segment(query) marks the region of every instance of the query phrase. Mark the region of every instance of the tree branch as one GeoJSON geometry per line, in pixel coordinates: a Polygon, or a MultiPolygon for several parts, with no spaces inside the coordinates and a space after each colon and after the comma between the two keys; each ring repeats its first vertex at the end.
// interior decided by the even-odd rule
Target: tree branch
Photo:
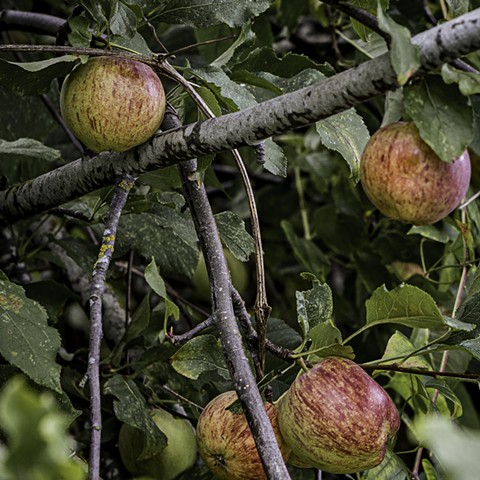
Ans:
{"type": "MultiPolygon", "coordinates": [[[[213,309],[213,322],[218,330],[228,368],[236,391],[254,438],[267,476],[270,480],[290,478],[277,443],[275,435],[267,414],[247,357],[245,353],[239,328],[235,318],[230,292],[230,278],[219,235],[203,182],[199,183],[195,175],[197,164],[196,159],[178,164],[187,202],[190,208],[205,260],[211,286],[213,309]]],[[[168,107],[163,125],[169,128],[174,128],[180,125],[178,118],[168,107]]]]}
{"type": "Polygon", "coordinates": [[[89,383],[91,436],[90,442],[89,475],[89,480],[98,480],[100,471],[100,451],[102,422],[101,411],[101,389],[99,368],[101,355],[100,350],[103,333],[102,322],[102,299],[105,286],[105,279],[113,253],[117,228],[121,213],[134,182],[134,178],[126,177],[121,178],[114,191],[113,197],[105,224],[102,243],[93,273],[90,294],[90,318],[91,322],[90,333],[88,368],[87,374],[89,383]]]}
{"type": "MultiPolygon", "coordinates": [[[[136,175],[202,155],[231,150],[247,144],[254,145],[260,140],[310,124],[361,103],[396,87],[396,76],[390,63],[389,55],[385,54],[306,88],[274,98],[239,112],[230,113],[221,117],[202,121],[157,135],[144,144],[130,151],[122,153],[104,152],[94,157],[80,159],[21,185],[14,186],[0,193],[0,218],[10,221],[28,216],[51,208],[112,183],[114,178],[120,174],[136,175]]],[[[421,62],[424,72],[451,60],[480,48],[480,36],[478,32],[480,21],[480,8],[433,28],[414,37],[413,41],[421,47],[421,62]]]]}
{"type": "Polygon", "coordinates": [[[65,24],[66,20],[63,18],[40,13],[4,9],[0,11],[0,31],[5,30],[12,30],[25,31],[49,35],[56,36],[60,28],[65,24]]]}

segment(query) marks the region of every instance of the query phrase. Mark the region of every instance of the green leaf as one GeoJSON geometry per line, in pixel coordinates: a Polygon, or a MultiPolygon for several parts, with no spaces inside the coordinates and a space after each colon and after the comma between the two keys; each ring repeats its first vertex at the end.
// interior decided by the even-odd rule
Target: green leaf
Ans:
{"type": "Polygon", "coordinates": [[[179,309],[175,303],[174,303],[168,298],[164,281],[160,274],[154,258],[152,258],[151,262],[147,266],[145,270],[145,279],[148,284],[157,295],[164,300],[165,304],[165,308],[164,321],[166,326],[167,320],[171,317],[173,317],[175,321],[179,319],[180,313],[179,309]]]}
{"type": "Polygon", "coordinates": [[[448,7],[448,14],[446,19],[451,19],[457,17],[466,13],[470,10],[470,0],[446,0],[448,7]]]}
{"type": "Polygon", "coordinates": [[[299,346],[302,342],[302,340],[296,330],[295,330],[283,320],[274,317],[270,317],[268,321],[267,328],[267,336],[272,342],[276,344],[292,350],[299,346]]]}
{"type": "Polygon", "coordinates": [[[144,298],[140,304],[136,309],[133,315],[126,334],[126,340],[127,342],[139,337],[142,333],[148,327],[150,320],[150,292],[147,292],[144,298]]]}
{"type": "MultiPolygon", "coordinates": [[[[301,277],[312,282],[312,289],[304,291],[296,291],[296,298],[297,320],[305,336],[309,333],[310,329],[322,323],[329,322],[333,314],[333,300],[331,288],[325,283],[322,284],[313,274],[304,273],[301,277]]],[[[338,342],[336,338],[333,343],[341,343],[341,334],[338,342]]]]}
{"type": "Polygon", "coordinates": [[[411,34],[407,28],[398,24],[385,13],[379,3],[377,11],[379,27],[385,32],[389,34],[391,38],[391,46],[390,53],[392,66],[397,76],[397,80],[400,85],[404,85],[416,72],[420,66],[420,47],[411,43],[411,34]]]}
{"type": "Polygon", "coordinates": [[[282,148],[270,138],[269,138],[264,141],[265,161],[264,168],[271,173],[279,176],[285,178],[287,175],[287,159],[282,148]]]}
{"type": "Polygon", "coordinates": [[[281,57],[270,47],[264,47],[253,50],[246,59],[236,65],[234,69],[245,70],[252,72],[267,72],[274,75],[288,79],[292,78],[304,70],[311,69],[315,70],[327,76],[331,76],[335,73],[334,69],[328,64],[318,64],[305,55],[301,55],[292,53],[288,53],[281,57]]]}
{"type": "Polygon", "coordinates": [[[147,259],[154,257],[161,271],[165,273],[176,273],[189,277],[193,275],[198,262],[199,254],[196,242],[191,241],[194,231],[190,218],[173,208],[165,207],[158,215],[151,213],[133,214],[123,215],[120,220],[117,238],[118,249],[133,247],[147,259]]]}
{"type": "Polygon", "coordinates": [[[413,120],[417,126],[421,137],[443,161],[450,162],[461,155],[473,138],[473,121],[472,110],[468,103],[468,99],[461,94],[456,85],[445,85],[438,76],[430,76],[423,79],[419,83],[404,89],[405,108],[406,112],[413,120]]]}
{"type": "Polygon", "coordinates": [[[47,315],[43,307],[36,302],[26,298],[23,288],[5,280],[0,280],[0,318],[2,325],[2,333],[0,337],[0,354],[11,364],[19,368],[34,381],[55,391],[61,393],[60,378],[61,367],[54,361],[60,345],[60,337],[56,329],[48,326],[47,315]]]}
{"type": "Polygon", "coordinates": [[[221,239],[224,244],[231,252],[235,258],[244,262],[248,261],[252,253],[254,253],[254,241],[251,235],[246,231],[244,221],[236,214],[230,211],[225,211],[215,215],[215,220],[221,239]]]}
{"type": "Polygon", "coordinates": [[[321,358],[331,356],[340,356],[353,359],[355,356],[352,347],[341,345],[342,337],[340,330],[330,321],[326,321],[316,325],[309,330],[308,335],[312,341],[312,342],[308,350],[309,351],[308,360],[313,363],[318,362],[321,358]]]}
{"type": "MultiPolygon", "coordinates": [[[[245,50],[249,51],[253,44],[255,39],[255,34],[252,32],[250,24],[244,24],[238,36],[227,49],[217,56],[210,63],[211,66],[221,68],[226,66],[231,62],[236,62],[241,54],[241,52],[245,50]]],[[[213,38],[217,39],[225,35],[217,35],[213,38]]],[[[214,28],[225,28],[225,25],[214,28]]],[[[211,46],[206,48],[216,48],[211,46]]],[[[203,51],[201,46],[199,50],[203,51]]],[[[197,32],[197,39],[198,37],[198,30],[197,32]]],[[[231,31],[227,33],[231,33],[231,31]]]]}
{"type": "Polygon", "coordinates": [[[413,352],[415,352],[417,348],[415,346],[403,333],[396,331],[389,339],[382,358],[382,364],[401,364],[401,367],[427,370],[431,369],[431,365],[422,355],[411,356],[413,352]]]}
{"type": "Polygon", "coordinates": [[[441,230],[437,227],[433,225],[428,225],[424,226],[412,226],[407,233],[407,235],[412,235],[416,234],[420,235],[425,238],[433,241],[445,244],[449,242],[450,238],[447,232],[441,230]]]}
{"type": "MultiPolygon", "coordinates": [[[[31,138],[43,142],[58,128],[58,123],[45,107],[40,97],[32,95],[26,96],[18,96],[14,95],[6,88],[0,86],[0,103],[2,107],[0,110],[0,139],[15,141],[21,138],[31,138]],[[35,118],[35,122],[32,122],[32,118],[35,118]]],[[[2,166],[2,169],[9,178],[17,176],[16,168],[12,173],[2,166]]],[[[50,94],[54,99],[58,94],[58,90],[53,82],[50,94]]],[[[34,165],[28,165],[28,171],[35,171],[36,169],[34,165]]],[[[24,163],[32,163],[27,161],[24,163]]],[[[28,178],[38,175],[36,174],[28,178]]]]}
{"type": "Polygon", "coordinates": [[[463,349],[467,351],[476,358],[480,360],[480,293],[475,293],[462,305],[458,313],[458,321],[476,326],[475,330],[467,331],[457,331],[452,333],[443,343],[450,346],[463,349]]]}
{"type": "Polygon", "coordinates": [[[72,69],[79,60],[79,56],[67,55],[64,56],[36,62],[24,62],[20,63],[12,62],[0,59],[0,85],[4,86],[17,95],[35,95],[49,92],[51,82],[54,78],[66,76],[72,69]]]}
{"type": "Polygon", "coordinates": [[[222,112],[221,108],[217,99],[213,92],[208,88],[204,86],[200,86],[202,87],[197,88],[197,93],[201,96],[203,100],[213,113],[216,116],[221,116],[222,112]]]}
{"type": "Polygon", "coordinates": [[[53,162],[58,161],[61,157],[61,151],[46,146],[42,143],[36,140],[29,138],[20,138],[11,142],[0,139],[0,154],[2,157],[2,162],[7,161],[18,162],[19,160],[26,159],[37,161],[53,162]]]}
{"type": "Polygon", "coordinates": [[[206,2],[203,0],[169,0],[171,1],[161,3],[157,10],[158,17],[155,21],[159,21],[172,24],[181,24],[190,26],[196,28],[201,28],[224,23],[231,27],[242,26],[254,17],[265,11],[270,5],[270,0],[217,0],[214,2],[206,2]]]}
{"type": "Polygon", "coordinates": [[[385,102],[384,113],[381,125],[381,127],[400,121],[403,115],[404,108],[403,101],[403,91],[402,87],[392,91],[387,92],[385,96],[385,102]]]}
{"type": "Polygon", "coordinates": [[[203,68],[195,69],[191,71],[194,76],[199,78],[205,82],[219,98],[222,101],[226,104],[229,111],[235,111],[247,108],[257,103],[254,96],[252,94],[247,88],[241,86],[232,80],[228,76],[223,70],[217,67],[208,66],[203,68]]]}
{"type": "Polygon", "coordinates": [[[366,472],[365,476],[361,476],[363,480],[408,480],[410,477],[409,471],[401,458],[390,450],[390,448],[387,448],[384,459],[378,466],[371,469],[366,472]]]}
{"type": "Polygon", "coordinates": [[[136,32],[137,26],[137,18],[134,12],[124,4],[119,2],[117,10],[114,14],[110,19],[109,25],[111,33],[120,37],[132,39],[136,32]]]}
{"type": "Polygon", "coordinates": [[[298,260],[304,269],[321,279],[324,279],[329,268],[330,263],[329,259],[312,240],[305,239],[297,236],[292,225],[288,221],[284,220],[281,224],[282,229],[292,249],[296,259],[298,260]]]}
{"type": "Polygon", "coordinates": [[[366,326],[370,327],[374,325],[389,323],[401,324],[413,328],[437,328],[442,327],[446,324],[441,313],[432,297],[424,291],[417,287],[411,285],[403,284],[390,291],[383,286],[376,289],[371,297],[366,302],[366,326]]]}
{"type": "Polygon", "coordinates": [[[132,380],[128,380],[120,375],[115,375],[106,382],[104,389],[105,394],[109,394],[116,397],[113,403],[115,415],[120,421],[143,431],[145,436],[145,440],[144,447],[139,459],[148,459],[163,449],[167,443],[167,438],[159,429],[150,415],[150,409],[144,398],[136,385],[132,380]]]}
{"type": "Polygon", "coordinates": [[[424,471],[426,478],[426,480],[438,480],[437,474],[435,469],[431,462],[428,459],[424,458],[422,460],[422,467],[424,471]]]}
{"type": "Polygon", "coordinates": [[[462,71],[455,68],[445,63],[442,67],[441,72],[444,82],[448,84],[457,83],[460,91],[464,96],[468,96],[476,94],[480,94],[480,76],[476,73],[462,71]]]}
{"type": "MultiPolygon", "coordinates": [[[[354,6],[358,7],[374,15],[376,14],[377,10],[377,4],[382,6],[383,10],[387,8],[390,0],[352,0],[350,3],[354,6]]],[[[353,28],[360,38],[365,42],[369,40],[373,33],[371,29],[367,27],[362,23],[352,18],[351,19],[351,23],[353,28]]]]}
{"type": "Polygon", "coordinates": [[[359,168],[361,156],[364,148],[370,137],[368,130],[363,121],[362,117],[358,115],[354,108],[352,108],[344,112],[339,113],[316,123],[316,129],[320,137],[323,144],[328,148],[339,152],[347,162],[350,168],[352,179],[357,183],[359,179],[359,168]]]}
{"type": "MultiPolygon", "coordinates": [[[[440,467],[444,470],[447,476],[445,478],[451,478],[457,480],[471,480],[478,477],[478,473],[480,470],[480,458],[478,454],[480,450],[480,432],[461,428],[455,424],[449,419],[438,416],[431,416],[420,422],[416,426],[417,435],[421,443],[431,450],[439,462],[440,467]]],[[[443,474],[440,478],[444,478],[443,474]]]]}
{"type": "Polygon", "coordinates": [[[0,426],[7,441],[0,455],[0,472],[3,480],[31,479],[42,480],[59,479],[82,480],[87,478],[87,470],[78,459],[72,457],[71,453],[74,447],[73,439],[68,435],[69,420],[61,411],[51,392],[38,393],[27,386],[25,379],[20,376],[16,376],[9,380],[0,393],[0,426]]]}
{"type": "Polygon", "coordinates": [[[181,347],[171,358],[172,365],[176,371],[190,379],[197,380],[202,373],[214,371],[226,380],[230,378],[230,374],[226,365],[220,341],[215,337],[211,335],[203,335],[194,338],[181,347]]]}

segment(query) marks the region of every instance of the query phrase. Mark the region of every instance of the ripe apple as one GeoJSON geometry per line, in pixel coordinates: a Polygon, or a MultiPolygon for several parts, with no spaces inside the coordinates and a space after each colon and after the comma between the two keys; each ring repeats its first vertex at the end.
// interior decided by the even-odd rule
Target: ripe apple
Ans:
{"type": "Polygon", "coordinates": [[[410,122],[397,122],[379,129],[371,138],[364,149],[360,165],[361,183],[366,194],[373,204],[387,217],[416,225],[425,225],[435,223],[450,214],[460,203],[466,194],[470,181],[471,169],[469,155],[467,151],[451,163],[443,162],[426,143],[422,140],[414,123],[410,122]]]}
{"type": "Polygon", "coordinates": [[[154,421],[162,432],[166,435],[168,442],[166,447],[153,457],[146,459],[138,459],[144,448],[145,437],[142,431],[127,424],[122,425],[119,436],[119,447],[120,455],[125,466],[132,475],[139,476],[143,475],[158,480],[172,480],[181,473],[187,470],[193,466],[197,457],[197,450],[194,430],[192,426],[187,420],[174,417],[171,413],[156,407],[151,413],[154,421]]]}
{"type": "Polygon", "coordinates": [[[108,150],[125,151],[146,141],[158,130],[164,116],[166,101],[162,83],[152,68],[143,63],[123,58],[103,56],[90,58],[86,63],[77,65],[63,83],[60,96],[60,107],[63,118],[70,129],[88,148],[95,152],[108,150]]]}
{"type": "Polygon", "coordinates": [[[310,370],[297,378],[278,403],[278,421],[284,441],[291,450],[293,464],[300,467],[314,467],[331,473],[352,473],[372,468],[383,460],[388,440],[400,427],[400,417],[395,405],[384,389],[353,361],[338,357],[329,357],[322,360],[310,370]]]}
{"type": "MultiPolygon", "coordinates": [[[[228,391],[216,397],[205,407],[200,416],[197,425],[197,442],[200,455],[207,466],[215,476],[221,480],[264,480],[266,476],[249,427],[245,415],[241,413],[234,413],[227,408],[237,400],[237,394],[233,391],[228,391]]],[[[277,418],[277,407],[268,402],[265,407],[275,433],[280,449],[285,460],[287,460],[289,452],[280,435],[277,418]]]]}

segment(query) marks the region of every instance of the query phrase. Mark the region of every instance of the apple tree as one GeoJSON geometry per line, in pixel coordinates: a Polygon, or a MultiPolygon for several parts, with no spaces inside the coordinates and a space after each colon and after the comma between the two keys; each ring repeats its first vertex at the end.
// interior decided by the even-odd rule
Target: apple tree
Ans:
{"type": "Polygon", "coordinates": [[[401,1],[389,0],[248,0],[205,2],[194,0],[4,0],[0,16],[0,478],[5,479],[297,479],[474,479],[479,474],[480,282],[480,213],[477,200],[480,184],[480,0],[401,1]]]}

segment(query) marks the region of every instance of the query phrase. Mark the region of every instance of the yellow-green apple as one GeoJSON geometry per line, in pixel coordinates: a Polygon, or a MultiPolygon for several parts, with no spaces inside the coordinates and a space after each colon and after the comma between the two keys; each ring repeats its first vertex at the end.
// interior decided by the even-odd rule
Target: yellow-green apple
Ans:
{"type": "Polygon", "coordinates": [[[164,409],[156,408],[150,412],[154,421],[167,438],[167,445],[161,451],[146,459],[138,459],[144,450],[145,442],[145,435],[141,430],[127,424],[122,425],[119,435],[119,450],[122,461],[129,472],[135,476],[147,476],[157,480],[172,480],[180,474],[193,466],[197,457],[196,439],[193,427],[187,420],[175,417],[164,409]]]}
{"type": "Polygon", "coordinates": [[[164,116],[166,101],[162,82],[150,66],[134,60],[110,56],[101,56],[91,58],[75,67],[62,84],[60,98],[60,107],[63,118],[70,129],[88,148],[95,152],[110,150],[125,151],[146,141],[158,130],[164,116]]]}
{"type": "Polygon", "coordinates": [[[337,357],[328,357],[319,362],[312,369],[298,377],[278,403],[278,421],[283,439],[291,451],[293,464],[300,467],[314,467],[331,473],[352,473],[369,469],[381,463],[384,457],[388,441],[400,427],[400,418],[397,408],[385,390],[354,362],[348,359],[337,357]]]}
{"type": "MultiPolygon", "coordinates": [[[[235,413],[227,409],[238,399],[235,391],[228,391],[214,398],[204,409],[199,418],[196,429],[199,454],[213,474],[221,480],[265,480],[266,476],[257,450],[253,436],[243,413],[235,413]]],[[[271,423],[284,460],[288,459],[289,451],[281,437],[278,425],[276,405],[266,402],[265,407],[271,423]]]]}
{"type": "Polygon", "coordinates": [[[470,182],[471,170],[469,155],[467,150],[459,157],[450,162],[442,161],[432,149],[422,139],[415,124],[411,122],[398,122],[386,126],[378,130],[372,135],[363,152],[360,165],[360,177],[364,191],[373,204],[387,217],[416,225],[432,224],[446,217],[460,204],[466,193],[470,182]]]}

